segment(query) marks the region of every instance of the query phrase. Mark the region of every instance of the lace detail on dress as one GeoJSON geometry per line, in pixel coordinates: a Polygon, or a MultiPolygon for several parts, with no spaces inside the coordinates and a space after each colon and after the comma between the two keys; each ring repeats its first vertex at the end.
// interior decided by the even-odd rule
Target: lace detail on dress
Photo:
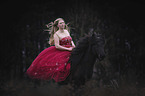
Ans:
{"type": "Polygon", "coordinates": [[[72,45],[71,44],[72,38],[69,36],[65,37],[60,40],[60,45],[67,47],[71,47],[72,45]]]}

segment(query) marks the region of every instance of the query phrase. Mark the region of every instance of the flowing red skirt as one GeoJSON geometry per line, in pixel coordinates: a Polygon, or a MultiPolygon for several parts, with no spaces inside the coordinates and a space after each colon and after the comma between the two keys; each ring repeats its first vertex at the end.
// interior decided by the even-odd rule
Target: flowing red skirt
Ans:
{"type": "Polygon", "coordinates": [[[53,79],[57,82],[64,81],[68,76],[70,72],[70,63],[68,63],[68,62],[71,52],[67,51],[62,51],[55,48],[55,46],[52,46],[42,51],[36,58],[32,63],[28,69],[26,73],[30,78],[34,79],[49,80],[53,79]]]}

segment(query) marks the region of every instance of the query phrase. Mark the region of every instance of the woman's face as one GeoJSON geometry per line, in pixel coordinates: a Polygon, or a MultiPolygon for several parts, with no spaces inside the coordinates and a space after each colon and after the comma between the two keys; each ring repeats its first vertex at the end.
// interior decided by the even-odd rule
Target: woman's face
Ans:
{"type": "Polygon", "coordinates": [[[65,27],[65,22],[63,20],[59,20],[58,25],[58,26],[60,29],[64,29],[65,27]]]}

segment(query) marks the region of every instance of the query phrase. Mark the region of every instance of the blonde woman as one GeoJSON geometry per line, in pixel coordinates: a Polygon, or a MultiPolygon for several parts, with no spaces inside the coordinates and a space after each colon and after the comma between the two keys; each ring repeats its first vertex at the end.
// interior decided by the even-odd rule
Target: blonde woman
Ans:
{"type": "Polygon", "coordinates": [[[64,81],[66,79],[70,72],[70,63],[68,63],[69,58],[72,50],[75,46],[74,42],[73,42],[71,37],[69,33],[69,29],[62,18],[59,18],[47,25],[48,29],[49,27],[49,32],[51,35],[49,39],[49,45],[55,45],[48,48],[47,48],[40,53],[32,63],[28,69],[26,73],[30,78],[34,79],[49,80],[53,79],[57,82],[64,81]]]}

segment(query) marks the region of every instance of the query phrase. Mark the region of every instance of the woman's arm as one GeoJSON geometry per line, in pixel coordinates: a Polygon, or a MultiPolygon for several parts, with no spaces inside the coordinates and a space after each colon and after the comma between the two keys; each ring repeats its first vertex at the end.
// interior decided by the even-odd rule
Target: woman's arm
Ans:
{"type": "MultiPolygon", "coordinates": [[[[73,49],[75,46],[74,42],[72,40],[71,42],[73,49]]],[[[67,34],[70,36],[70,34],[66,29],[67,34]]]]}
{"type": "Polygon", "coordinates": [[[72,51],[72,47],[68,48],[64,47],[59,44],[59,38],[55,33],[54,36],[54,41],[56,49],[69,51],[72,51]]]}
{"type": "Polygon", "coordinates": [[[73,49],[75,46],[74,42],[72,40],[71,42],[73,49]]]}

